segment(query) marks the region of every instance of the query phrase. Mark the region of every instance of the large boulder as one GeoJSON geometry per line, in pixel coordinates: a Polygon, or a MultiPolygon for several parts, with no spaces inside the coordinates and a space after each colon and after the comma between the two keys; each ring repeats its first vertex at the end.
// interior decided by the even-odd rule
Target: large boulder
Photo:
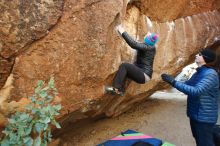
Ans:
{"type": "MultiPolygon", "coordinates": [[[[13,100],[17,101],[32,94],[37,80],[49,80],[50,76],[54,76],[57,89],[62,100],[63,108],[61,112],[60,121],[64,123],[81,119],[95,117],[99,115],[116,116],[130,108],[135,103],[141,102],[157,90],[165,88],[165,84],[161,81],[160,74],[164,72],[175,75],[180,69],[190,62],[193,62],[194,56],[200,48],[204,47],[213,42],[214,38],[220,36],[220,12],[218,11],[219,5],[213,6],[216,1],[208,1],[205,9],[194,10],[194,7],[189,7],[190,11],[189,13],[183,9],[176,9],[171,11],[169,6],[174,2],[178,8],[186,7],[187,0],[178,3],[175,1],[166,0],[162,2],[167,6],[160,10],[161,4],[157,1],[130,1],[126,2],[122,0],[92,0],[88,1],[80,0],[66,0],[64,4],[62,16],[58,22],[54,19],[59,17],[61,13],[61,1],[55,1],[58,5],[54,3],[50,8],[48,5],[48,13],[51,8],[54,15],[52,23],[50,23],[48,16],[41,22],[44,27],[36,32],[41,32],[40,35],[35,35],[29,26],[22,29],[17,28],[18,33],[12,37],[3,37],[3,42],[7,45],[0,50],[1,55],[5,57],[9,68],[7,74],[11,73],[14,74],[15,79],[13,84],[14,88],[11,93],[9,102],[13,100]],[[123,62],[128,62],[132,63],[135,59],[136,52],[129,47],[120,37],[115,30],[115,25],[122,23],[130,35],[137,40],[142,41],[144,36],[149,30],[158,33],[160,37],[157,47],[157,51],[154,63],[154,71],[152,80],[144,85],[137,84],[129,81],[125,96],[121,97],[104,94],[103,88],[106,84],[110,85],[119,65],[123,62]],[[39,36],[37,41],[30,39],[32,35],[39,36]],[[48,31],[49,27],[56,23],[55,27],[48,31]],[[15,64],[7,58],[15,58],[15,64]],[[168,17],[164,17],[166,12],[162,9],[165,9],[168,17]],[[152,6],[148,4],[155,2],[152,6]],[[53,6],[58,9],[53,10],[53,6]],[[27,42],[21,41],[22,40],[27,40],[27,42]],[[20,41],[16,40],[20,37],[20,41]],[[16,43],[9,43],[12,41],[16,43]],[[143,5],[143,9],[140,5],[143,5]],[[155,13],[151,13],[155,10],[155,13]]],[[[39,4],[34,4],[33,13],[29,7],[18,7],[16,11],[28,11],[32,12],[33,16],[38,16],[38,8],[43,6],[39,4]]],[[[30,18],[29,13],[21,18],[15,18],[25,20],[30,18]]],[[[34,20],[39,21],[38,17],[30,17],[34,20]]],[[[44,1],[47,5],[52,1],[44,1]]],[[[196,1],[199,5],[199,0],[196,1]]]]}

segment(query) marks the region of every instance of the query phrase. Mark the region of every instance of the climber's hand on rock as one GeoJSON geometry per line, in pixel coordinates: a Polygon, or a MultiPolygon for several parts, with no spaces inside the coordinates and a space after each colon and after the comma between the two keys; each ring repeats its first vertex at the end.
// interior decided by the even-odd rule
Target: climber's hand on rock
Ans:
{"type": "Polygon", "coordinates": [[[116,30],[121,34],[125,31],[122,25],[121,24],[116,26],[116,30]]]}

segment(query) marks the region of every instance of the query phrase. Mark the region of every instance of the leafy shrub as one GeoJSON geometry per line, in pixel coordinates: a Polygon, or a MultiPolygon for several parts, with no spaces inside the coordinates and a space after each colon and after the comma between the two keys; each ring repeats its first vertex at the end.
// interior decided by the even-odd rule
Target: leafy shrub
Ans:
{"type": "Polygon", "coordinates": [[[37,146],[46,146],[48,142],[50,142],[52,137],[51,132],[51,126],[55,124],[56,128],[61,128],[61,127],[57,121],[55,120],[55,116],[59,115],[59,111],[61,108],[61,104],[55,104],[52,102],[54,98],[57,94],[57,91],[54,85],[54,80],[52,77],[46,86],[44,81],[39,80],[36,86],[34,95],[31,96],[27,98],[29,98],[31,102],[26,106],[24,112],[17,112],[13,115],[10,118],[6,127],[3,132],[4,136],[1,141],[1,146],[37,146]]]}

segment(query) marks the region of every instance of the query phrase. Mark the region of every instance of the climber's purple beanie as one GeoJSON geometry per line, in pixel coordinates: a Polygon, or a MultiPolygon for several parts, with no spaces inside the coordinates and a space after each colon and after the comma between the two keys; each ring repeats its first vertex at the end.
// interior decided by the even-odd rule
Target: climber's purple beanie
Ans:
{"type": "Polygon", "coordinates": [[[155,46],[156,42],[157,42],[159,37],[158,36],[158,35],[154,33],[151,33],[144,38],[144,42],[148,45],[153,46],[155,46]]]}

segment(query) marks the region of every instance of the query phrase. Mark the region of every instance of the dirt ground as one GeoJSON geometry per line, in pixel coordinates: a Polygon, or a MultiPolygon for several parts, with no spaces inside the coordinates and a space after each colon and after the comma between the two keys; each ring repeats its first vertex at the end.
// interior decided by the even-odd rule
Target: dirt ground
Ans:
{"type": "Polygon", "coordinates": [[[141,104],[136,106],[130,110],[123,114],[118,117],[114,118],[102,119],[79,128],[72,128],[67,132],[60,137],[59,144],[61,146],[94,146],[107,140],[115,136],[128,129],[135,130],[169,142],[174,144],[177,146],[195,146],[194,138],[193,140],[190,129],[189,121],[186,115],[186,96],[182,94],[176,93],[171,94],[167,93],[162,93],[162,92],[154,95],[145,102],[141,104]]]}

